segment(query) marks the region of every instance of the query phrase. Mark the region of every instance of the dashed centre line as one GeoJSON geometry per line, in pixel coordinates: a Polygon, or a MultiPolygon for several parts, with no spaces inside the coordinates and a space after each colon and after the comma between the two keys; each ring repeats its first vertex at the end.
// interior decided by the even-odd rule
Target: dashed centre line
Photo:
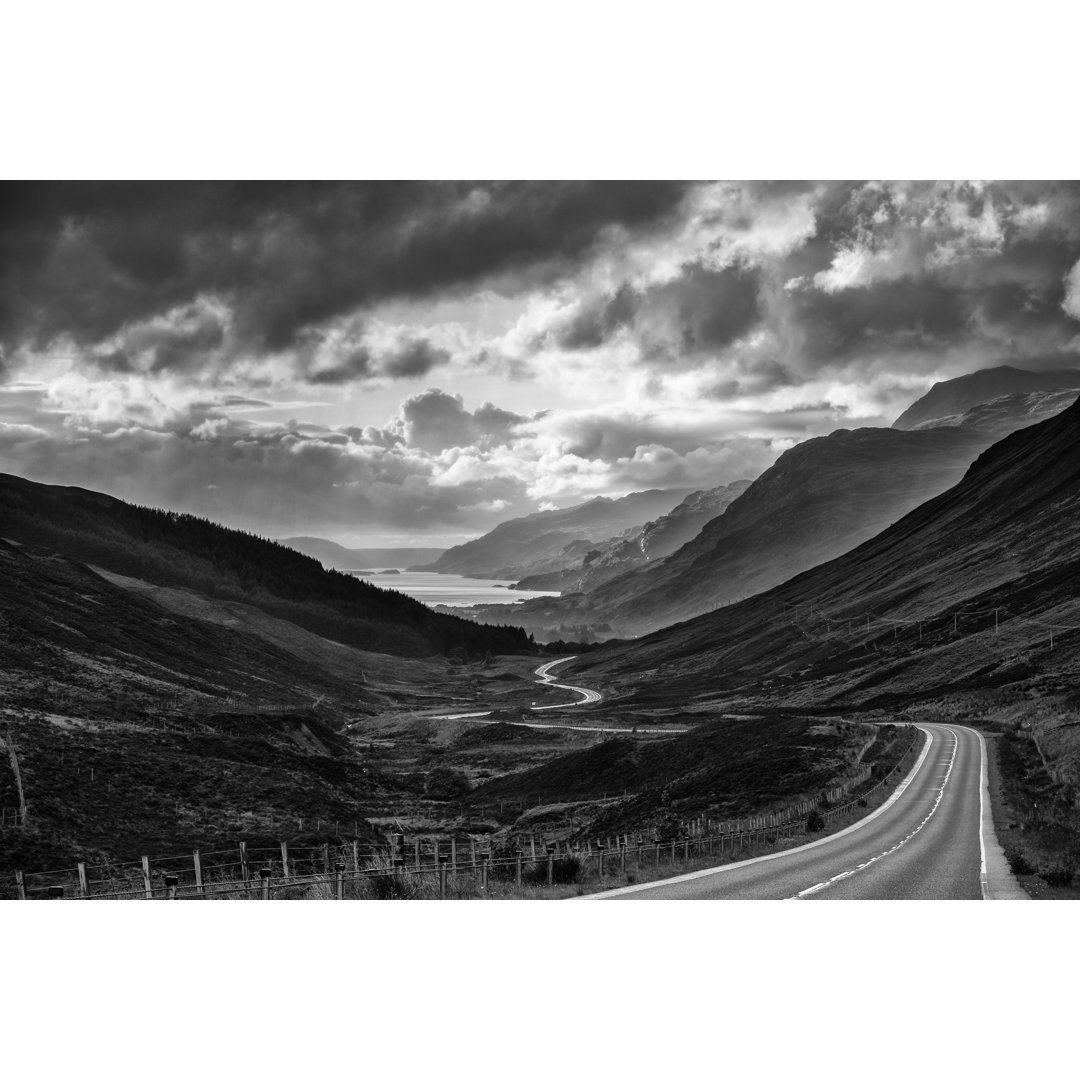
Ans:
{"type": "Polygon", "coordinates": [[[825,889],[836,883],[852,876],[895,852],[904,846],[923,829],[936,812],[941,802],[955,762],[959,740],[956,731],[950,731],[954,740],[952,751],[948,766],[933,805],[922,821],[908,834],[887,850],[871,858],[851,869],[838,874],[827,880],[814,885],[787,899],[797,900],[825,889]]]}

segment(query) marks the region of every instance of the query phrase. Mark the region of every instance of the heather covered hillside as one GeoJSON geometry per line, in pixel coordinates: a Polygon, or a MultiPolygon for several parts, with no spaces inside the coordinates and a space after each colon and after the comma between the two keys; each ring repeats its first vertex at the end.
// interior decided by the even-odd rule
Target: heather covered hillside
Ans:
{"type": "Polygon", "coordinates": [[[426,656],[461,648],[468,653],[527,651],[530,645],[524,632],[512,627],[482,626],[439,613],[400,593],[379,589],[353,576],[323,568],[317,560],[279,544],[193,516],[135,506],[97,492],[34,483],[15,476],[0,474],[0,537],[51,549],[71,559],[157,585],[190,588],[215,598],[251,604],[276,617],[286,619],[313,632],[355,647],[407,656],[426,656]]]}

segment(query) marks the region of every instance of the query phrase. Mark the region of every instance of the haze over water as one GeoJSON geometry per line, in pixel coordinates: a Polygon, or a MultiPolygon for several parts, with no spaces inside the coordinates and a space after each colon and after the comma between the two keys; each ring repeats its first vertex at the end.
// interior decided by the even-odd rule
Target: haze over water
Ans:
{"type": "Polygon", "coordinates": [[[442,605],[458,607],[479,604],[512,604],[517,601],[546,596],[560,596],[558,592],[527,591],[508,588],[514,581],[491,579],[476,579],[454,574],[401,570],[398,574],[386,574],[387,568],[374,568],[370,572],[346,571],[366,579],[379,587],[399,591],[430,606],[442,605]]]}

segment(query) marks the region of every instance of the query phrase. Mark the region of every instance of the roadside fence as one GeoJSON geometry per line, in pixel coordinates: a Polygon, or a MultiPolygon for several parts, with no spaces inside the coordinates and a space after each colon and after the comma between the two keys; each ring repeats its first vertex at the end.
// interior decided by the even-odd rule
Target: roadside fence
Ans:
{"type": "Polygon", "coordinates": [[[704,814],[680,821],[673,837],[639,831],[583,840],[554,839],[538,844],[535,835],[509,837],[501,841],[396,835],[389,846],[366,845],[356,840],[309,846],[246,846],[151,859],[145,855],[136,863],[79,864],[75,869],[15,874],[18,899],[273,899],[315,894],[327,899],[404,897],[442,899],[466,895],[488,897],[496,884],[505,896],[526,886],[544,888],[587,877],[601,880],[612,873],[626,874],[628,867],[656,869],[707,856],[730,856],[784,840],[803,837],[810,829],[808,817],[815,809],[827,821],[851,813],[915,759],[921,734],[913,728],[913,738],[898,763],[875,785],[848,802],[830,805],[872,777],[869,765],[816,798],[802,799],[779,811],[736,820],[716,820],[704,814]]]}

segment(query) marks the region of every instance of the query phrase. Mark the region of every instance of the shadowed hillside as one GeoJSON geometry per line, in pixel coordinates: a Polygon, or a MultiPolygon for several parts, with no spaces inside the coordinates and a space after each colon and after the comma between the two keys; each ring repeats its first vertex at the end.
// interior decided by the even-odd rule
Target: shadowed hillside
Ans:
{"type": "Polygon", "coordinates": [[[247,603],[324,636],[355,647],[407,656],[425,656],[462,648],[468,653],[528,651],[530,645],[525,633],[514,627],[481,626],[452,616],[434,613],[424,605],[397,592],[379,589],[353,576],[323,568],[317,560],[277,543],[185,514],[138,507],[100,493],[80,489],[39,484],[0,473],[0,537],[51,549],[69,558],[158,585],[191,588],[215,598],[247,603]]]}

